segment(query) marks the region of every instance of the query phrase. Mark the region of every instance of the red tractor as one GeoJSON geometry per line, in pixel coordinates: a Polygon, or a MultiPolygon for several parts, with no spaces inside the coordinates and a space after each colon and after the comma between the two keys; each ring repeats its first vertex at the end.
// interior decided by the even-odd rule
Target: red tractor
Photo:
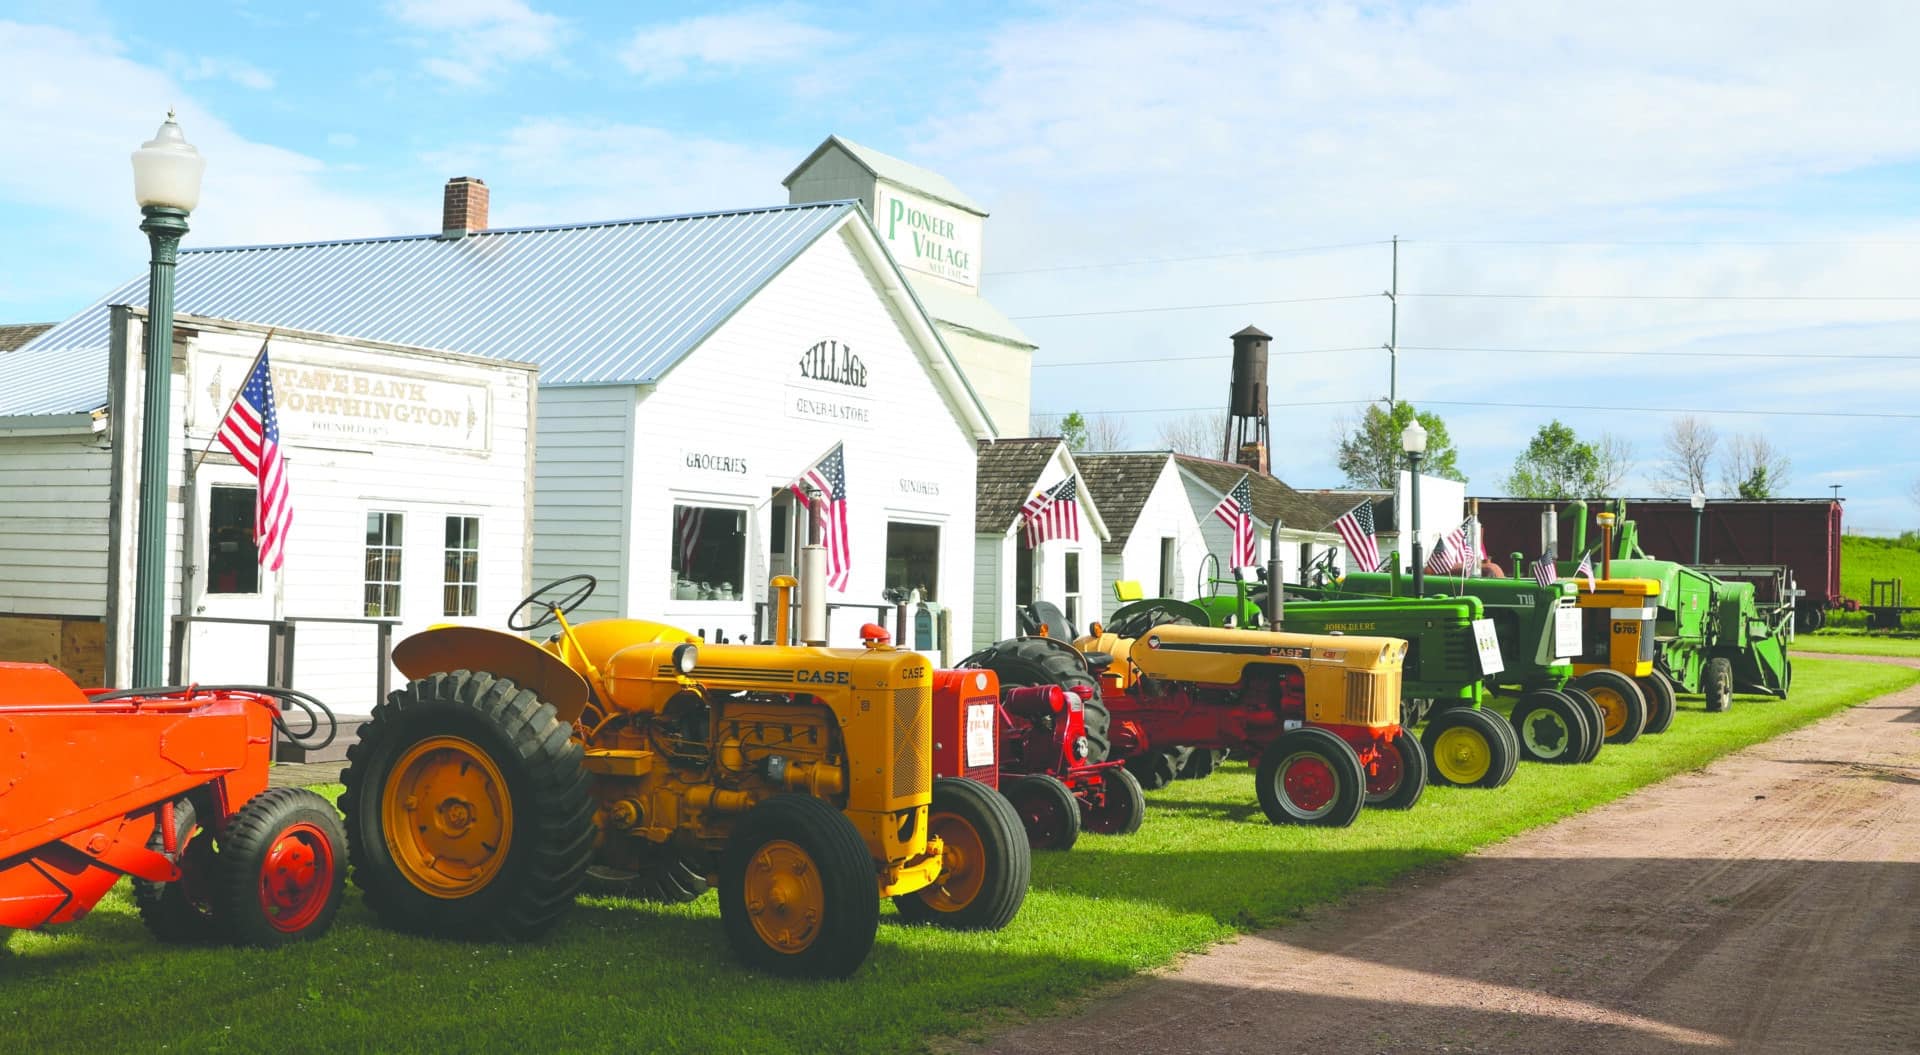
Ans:
{"type": "Polygon", "coordinates": [[[1022,819],[1031,849],[1069,849],[1083,830],[1104,834],[1129,834],[1138,829],[1146,806],[1140,786],[1120,761],[1106,761],[1106,711],[1095,699],[1094,684],[1084,659],[1068,645],[1051,639],[1031,638],[1003,644],[1015,647],[1008,653],[982,652],[963,660],[961,669],[935,672],[935,773],[976,779],[999,789],[1022,819]],[[1002,688],[1002,671],[1017,681],[1002,688]],[[1045,673],[1056,666],[1063,676],[1045,673]],[[989,769],[997,752],[998,767],[989,769]]]}
{"type": "Polygon", "coordinates": [[[267,787],[269,752],[284,697],[319,723],[318,701],[287,690],[217,687],[82,691],[62,672],[44,664],[0,663],[0,928],[27,929],[81,919],[122,876],[130,876],[140,917],[158,938],[170,941],[224,941],[265,947],[317,936],[327,930],[339,906],[346,865],[344,828],[333,805],[311,790],[267,787]]]}

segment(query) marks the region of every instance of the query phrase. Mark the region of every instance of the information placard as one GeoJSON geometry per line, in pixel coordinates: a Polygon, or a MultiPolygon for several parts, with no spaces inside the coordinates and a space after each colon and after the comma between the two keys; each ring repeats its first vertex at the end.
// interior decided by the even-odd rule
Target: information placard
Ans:
{"type": "Polygon", "coordinates": [[[978,704],[967,707],[966,730],[966,767],[993,765],[995,761],[995,737],[994,720],[996,707],[991,704],[978,704]]]}
{"type": "Polygon", "coordinates": [[[1494,624],[1491,619],[1476,619],[1472,625],[1482,676],[1489,676],[1500,673],[1504,667],[1494,624]]]}
{"type": "Polygon", "coordinates": [[[1582,619],[1581,612],[1576,606],[1562,606],[1555,611],[1555,647],[1554,654],[1556,658],[1569,659],[1582,654],[1582,619]]]}

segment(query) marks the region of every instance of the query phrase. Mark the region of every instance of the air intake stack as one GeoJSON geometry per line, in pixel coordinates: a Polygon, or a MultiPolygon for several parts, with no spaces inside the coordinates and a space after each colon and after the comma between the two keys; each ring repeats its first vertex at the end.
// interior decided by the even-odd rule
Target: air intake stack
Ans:
{"type": "Polygon", "coordinates": [[[1250,325],[1233,335],[1233,364],[1229,414],[1222,460],[1239,463],[1250,470],[1265,474],[1269,472],[1268,363],[1270,336],[1250,325]]]}

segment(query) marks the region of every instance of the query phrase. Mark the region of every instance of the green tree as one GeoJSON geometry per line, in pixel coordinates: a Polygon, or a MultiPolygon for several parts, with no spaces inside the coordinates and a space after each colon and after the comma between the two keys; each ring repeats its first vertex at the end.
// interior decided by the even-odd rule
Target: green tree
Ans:
{"type": "Polygon", "coordinates": [[[1337,463],[1350,486],[1389,489],[1397,487],[1399,471],[1406,467],[1406,456],[1402,448],[1401,433],[1416,417],[1428,434],[1426,451],[1422,458],[1422,473],[1465,482],[1466,478],[1457,467],[1457,453],[1442,419],[1434,412],[1419,412],[1408,402],[1395,403],[1390,412],[1376,405],[1369,405],[1362,418],[1339,443],[1337,463]]]}
{"type": "Polygon", "coordinates": [[[1604,483],[1600,456],[1594,445],[1580,440],[1571,428],[1555,420],[1539,428],[1523,453],[1517,457],[1512,471],[1503,484],[1507,494],[1514,497],[1544,499],[1567,499],[1596,496],[1602,492],[1604,483]]]}
{"type": "Polygon", "coordinates": [[[1059,435],[1073,452],[1086,451],[1088,442],[1088,427],[1084,417],[1078,410],[1067,414],[1059,423],[1059,435]]]}

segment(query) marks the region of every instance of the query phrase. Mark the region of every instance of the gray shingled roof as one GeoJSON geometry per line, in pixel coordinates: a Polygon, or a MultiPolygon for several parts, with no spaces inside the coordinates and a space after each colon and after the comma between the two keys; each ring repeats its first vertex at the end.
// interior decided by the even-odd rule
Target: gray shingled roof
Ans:
{"type": "Polygon", "coordinates": [[[1004,439],[980,443],[976,474],[976,532],[980,534],[1001,535],[1011,529],[1017,520],[1022,505],[1033,495],[1038,479],[1062,442],[1058,437],[1004,439]]]}
{"type": "Polygon", "coordinates": [[[1172,451],[1134,453],[1089,453],[1077,455],[1076,460],[1088,489],[1102,514],[1111,537],[1104,545],[1104,552],[1119,553],[1128,539],[1172,451]]]}
{"type": "Polygon", "coordinates": [[[0,353],[10,352],[21,347],[41,334],[52,328],[53,323],[36,323],[32,324],[0,324],[0,353]]]}
{"type": "Polygon", "coordinates": [[[1243,465],[1188,455],[1174,455],[1180,466],[1214,489],[1224,494],[1236,484],[1242,475],[1249,475],[1256,517],[1269,523],[1278,518],[1285,529],[1310,532],[1329,531],[1333,522],[1354,503],[1327,502],[1323,497],[1306,495],[1267,474],[1250,473],[1243,465]]]}
{"type": "MultiPolygon", "coordinates": [[[[541,384],[650,383],[664,374],[816,240],[859,211],[855,202],[832,202],[613,222],[481,231],[454,240],[429,235],[271,246],[182,250],[176,276],[177,312],[538,364],[541,384]]],[[[143,273],[9,355],[0,356],[0,415],[31,415],[89,411],[107,404],[110,304],[145,305],[148,280],[143,273]]]]}

